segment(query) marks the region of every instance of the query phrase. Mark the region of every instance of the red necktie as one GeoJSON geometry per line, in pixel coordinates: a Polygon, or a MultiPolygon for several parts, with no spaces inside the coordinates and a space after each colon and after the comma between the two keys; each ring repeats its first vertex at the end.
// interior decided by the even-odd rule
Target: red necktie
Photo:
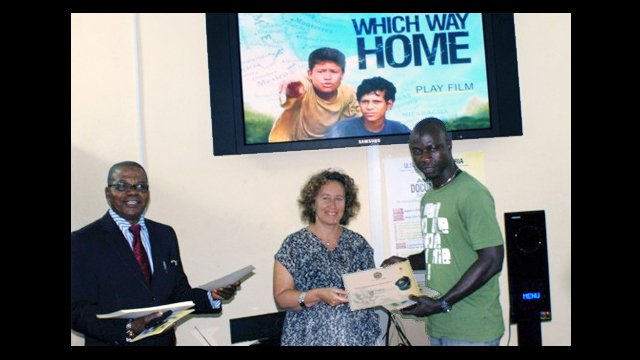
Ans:
{"type": "Polygon", "coordinates": [[[140,235],[141,228],[139,224],[134,224],[129,229],[134,236],[133,243],[133,249],[134,255],[137,261],[142,272],[144,277],[149,285],[151,281],[151,272],[148,257],[143,244],[141,240],[141,233],[140,235]]]}

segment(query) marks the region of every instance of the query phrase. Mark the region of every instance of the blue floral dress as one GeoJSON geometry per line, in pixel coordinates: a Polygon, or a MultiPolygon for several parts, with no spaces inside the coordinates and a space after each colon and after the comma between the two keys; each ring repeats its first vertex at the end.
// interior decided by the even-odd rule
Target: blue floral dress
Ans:
{"type": "MultiPolygon", "coordinates": [[[[306,227],[288,236],[274,257],[287,269],[294,279],[295,288],[301,291],[306,291],[316,288],[335,287],[344,289],[342,274],[369,269],[375,267],[372,248],[360,234],[343,227],[341,236],[334,251],[328,251],[317,236],[306,227]]],[[[323,345],[350,346],[375,345],[380,332],[378,316],[372,308],[355,311],[350,310],[348,303],[333,307],[321,301],[314,306],[297,311],[287,311],[283,328],[281,342],[282,346],[293,345],[318,346],[323,345]]]]}

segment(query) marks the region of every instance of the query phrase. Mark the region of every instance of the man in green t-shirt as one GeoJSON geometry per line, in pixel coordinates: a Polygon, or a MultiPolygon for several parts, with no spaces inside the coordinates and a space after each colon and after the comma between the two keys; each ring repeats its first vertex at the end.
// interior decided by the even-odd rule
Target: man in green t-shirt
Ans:
{"type": "MultiPolygon", "coordinates": [[[[416,304],[402,310],[403,314],[427,317],[427,331],[431,346],[464,345],[498,345],[504,332],[504,323],[499,297],[499,286],[498,277],[502,267],[504,255],[503,241],[496,216],[493,198],[487,188],[472,176],[458,168],[451,153],[452,141],[447,133],[445,124],[437,118],[426,118],[416,124],[409,138],[409,147],[414,164],[427,180],[431,181],[432,187],[421,200],[421,227],[425,251],[408,257],[414,269],[426,269],[426,284],[444,295],[435,300],[426,296],[410,297],[416,304]]],[[[407,259],[393,256],[383,262],[383,266],[407,259]]]]}

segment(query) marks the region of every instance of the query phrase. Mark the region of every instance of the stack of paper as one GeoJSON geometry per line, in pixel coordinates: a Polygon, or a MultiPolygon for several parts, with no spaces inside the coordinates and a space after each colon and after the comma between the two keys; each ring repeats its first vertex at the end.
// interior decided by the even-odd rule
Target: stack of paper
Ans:
{"type": "Polygon", "coordinates": [[[194,309],[187,309],[177,313],[173,313],[165,320],[161,323],[154,327],[146,329],[133,339],[132,338],[132,343],[148,337],[160,334],[170,327],[176,322],[180,319],[196,310],[194,309]]]}
{"type": "Polygon", "coordinates": [[[122,318],[133,319],[152,314],[156,312],[162,312],[170,310],[175,314],[183,310],[191,308],[196,305],[191,301],[184,301],[186,302],[181,302],[157,306],[153,307],[130,309],[125,309],[110,313],[106,314],[96,314],[97,318],[102,319],[107,319],[122,318]]]}

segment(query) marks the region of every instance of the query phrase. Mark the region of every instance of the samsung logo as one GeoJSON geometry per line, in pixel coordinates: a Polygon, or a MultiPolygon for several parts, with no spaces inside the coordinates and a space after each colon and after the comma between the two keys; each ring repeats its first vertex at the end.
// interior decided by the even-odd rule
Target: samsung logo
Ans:
{"type": "Polygon", "coordinates": [[[370,139],[362,139],[358,140],[358,142],[360,145],[365,144],[377,144],[381,142],[382,141],[378,138],[374,138],[370,139]]]}

